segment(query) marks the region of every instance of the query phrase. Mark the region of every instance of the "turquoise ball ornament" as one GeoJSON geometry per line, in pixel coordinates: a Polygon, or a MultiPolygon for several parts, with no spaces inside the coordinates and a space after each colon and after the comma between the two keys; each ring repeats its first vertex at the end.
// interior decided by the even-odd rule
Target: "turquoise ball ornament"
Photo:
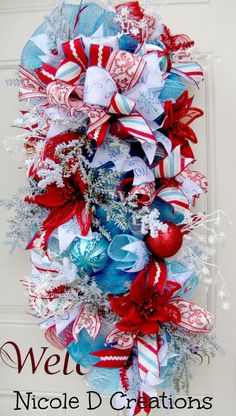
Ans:
{"type": "Polygon", "coordinates": [[[87,239],[76,237],[73,241],[70,248],[69,253],[72,262],[76,265],[78,269],[83,271],[89,274],[102,270],[105,266],[108,259],[107,249],[108,250],[109,243],[100,233],[94,232],[91,239],[87,239]]]}

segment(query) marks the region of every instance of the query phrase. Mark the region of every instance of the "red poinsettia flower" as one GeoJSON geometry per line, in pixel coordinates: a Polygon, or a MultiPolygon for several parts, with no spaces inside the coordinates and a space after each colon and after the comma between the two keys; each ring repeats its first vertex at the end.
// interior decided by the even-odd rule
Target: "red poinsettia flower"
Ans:
{"type": "Polygon", "coordinates": [[[77,173],[73,176],[65,179],[63,187],[58,187],[55,185],[48,185],[45,193],[36,195],[32,197],[26,197],[25,200],[30,203],[36,204],[43,207],[48,208],[50,212],[42,224],[42,230],[38,231],[30,243],[27,248],[29,249],[34,247],[35,240],[42,236],[41,248],[45,250],[48,239],[54,230],[71,219],[75,216],[81,229],[81,235],[86,236],[90,228],[92,216],[91,212],[88,211],[86,203],[84,199],[84,194],[87,186],[81,178],[79,173],[77,173]]]}
{"type": "MultiPolygon", "coordinates": [[[[55,184],[51,184],[46,187],[45,193],[36,194],[32,197],[26,196],[25,201],[34,204],[41,206],[50,210],[47,218],[43,221],[41,229],[36,234],[30,243],[27,248],[29,249],[34,247],[36,239],[41,238],[40,247],[46,251],[47,242],[49,237],[56,228],[65,223],[76,216],[79,225],[83,236],[87,235],[91,225],[92,215],[89,211],[84,197],[86,192],[87,186],[80,174],[78,171],[69,177],[64,178],[63,185],[65,186],[59,187],[55,184]]],[[[80,140],[81,135],[77,133],[67,133],[65,134],[59,135],[51,139],[46,143],[43,154],[42,162],[48,158],[59,164],[60,162],[56,155],[55,150],[60,143],[69,143],[73,140],[80,140]]],[[[40,179],[36,168],[35,168],[33,164],[30,170],[30,174],[37,182],[40,179]]]]}
{"type": "Polygon", "coordinates": [[[202,116],[205,113],[200,109],[195,107],[191,107],[192,102],[193,98],[188,96],[188,91],[184,91],[184,93],[177,99],[175,103],[171,101],[165,101],[165,115],[166,117],[162,128],[164,132],[169,138],[172,142],[174,148],[178,145],[185,144],[189,140],[196,144],[198,142],[196,135],[190,126],[191,123],[196,119],[202,116]]]}
{"type": "Polygon", "coordinates": [[[116,325],[119,330],[128,332],[133,331],[145,334],[157,333],[161,322],[172,322],[179,323],[181,319],[180,313],[177,307],[173,305],[169,302],[175,292],[181,288],[181,285],[175,282],[169,281],[166,282],[166,267],[163,261],[156,262],[152,259],[149,264],[140,272],[131,286],[130,293],[116,297],[110,296],[110,303],[113,311],[122,318],[116,325]]]}

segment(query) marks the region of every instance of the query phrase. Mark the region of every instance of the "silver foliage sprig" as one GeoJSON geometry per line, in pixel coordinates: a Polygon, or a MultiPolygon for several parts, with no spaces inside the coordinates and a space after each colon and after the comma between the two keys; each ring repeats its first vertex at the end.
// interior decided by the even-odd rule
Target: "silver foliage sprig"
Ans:
{"type": "Polygon", "coordinates": [[[191,363],[198,362],[201,364],[205,361],[209,364],[211,357],[215,357],[217,353],[223,354],[224,351],[218,342],[215,334],[212,330],[208,333],[195,333],[183,329],[173,324],[164,324],[162,327],[170,337],[169,349],[169,353],[174,355],[175,357],[173,364],[168,370],[167,377],[171,379],[177,392],[184,390],[187,394],[189,391],[189,384],[192,377],[190,369],[191,363]]]}
{"type": "Polygon", "coordinates": [[[88,174],[88,189],[85,198],[89,206],[93,206],[93,210],[95,213],[95,206],[102,206],[106,216],[106,220],[113,223],[118,226],[120,230],[124,231],[128,226],[128,219],[131,214],[137,207],[136,196],[131,194],[127,196],[121,191],[117,190],[120,180],[120,173],[110,170],[101,168],[97,170],[91,169],[88,174]]]}
{"type": "Polygon", "coordinates": [[[13,215],[8,219],[9,226],[9,230],[6,236],[6,243],[10,248],[11,253],[16,248],[22,248],[32,237],[32,233],[34,230],[37,231],[48,214],[48,210],[39,206],[25,202],[23,198],[27,194],[32,194],[34,191],[33,184],[31,188],[27,187],[23,187],[19,188],[18,192],[12,199],[6,200],[0,200],[0,205],[6,208],[7,210],[14,211],[13,215]]]}
{"type": "MultiPolygon", "coordinates": [[[[37,271],[37,279],[33,279],[29,278],[23,282],[30,296],[30,305],[37,317],[42,318],[50,317],[55,315],[60,317],[66,310],[82,304],[88,314],[99,313],[99,315],[107,318],[108,322],[112,322],[117,318],[113,313],[110,306],[107,293],[102,292],[97,285],[95,279],[82,272],[66,257],[53,262],[53,269],[57,270],[57,273],[48,271],[37,271]]],[[[34,277],[34,269],[31,276],[34,277]]]]}
{"type": "Polygon", "coordinates": [[[55,155],[59,160],[60,166],[65,177],[69,177],[72,174],[79,172],[86,183],[88,181],[89,161],[87,155],[92,155],[92,150],[91,146],[86,137],[87,136],[83,136],[78,140],[73,140],[68,143],[63,142],[58,145],[55,150],[55,155]],[[84,155],[84,148],[86,151],[86,155],[84,155]]]}

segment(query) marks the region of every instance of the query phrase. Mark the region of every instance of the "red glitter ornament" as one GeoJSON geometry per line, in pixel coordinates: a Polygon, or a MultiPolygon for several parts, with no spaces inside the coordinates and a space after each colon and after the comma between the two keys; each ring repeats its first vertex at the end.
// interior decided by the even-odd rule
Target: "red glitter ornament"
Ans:
{"type": "Polygon", "coordinates": [[[166,232],[158,231],[158,235],[155,237],[153,237],[149,234],[146,239],[147,246],[152,253],[162,258],[170,257],[174,255],[178,252],[182,245],[183,240],[183,236],[180,227],[170,222],[167,222],[168,226],[168,230],[166,232]]]}

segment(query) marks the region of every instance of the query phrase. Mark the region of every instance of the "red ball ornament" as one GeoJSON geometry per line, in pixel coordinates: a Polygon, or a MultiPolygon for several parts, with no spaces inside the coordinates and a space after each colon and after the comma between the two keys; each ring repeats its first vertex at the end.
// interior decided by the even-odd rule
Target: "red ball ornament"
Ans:
{"type": "Polygon", "coordinates": [[[152,253],[162,258],[170,257],[177,253],[182,246],[183,238],[182,232],[178,226],[170,222],[165,223],[168,224],[168,228],[166,232],[158,231],[158,235],[155,237],[153,237],[149,234],[146,239],[147,246],[152,253]]]}

